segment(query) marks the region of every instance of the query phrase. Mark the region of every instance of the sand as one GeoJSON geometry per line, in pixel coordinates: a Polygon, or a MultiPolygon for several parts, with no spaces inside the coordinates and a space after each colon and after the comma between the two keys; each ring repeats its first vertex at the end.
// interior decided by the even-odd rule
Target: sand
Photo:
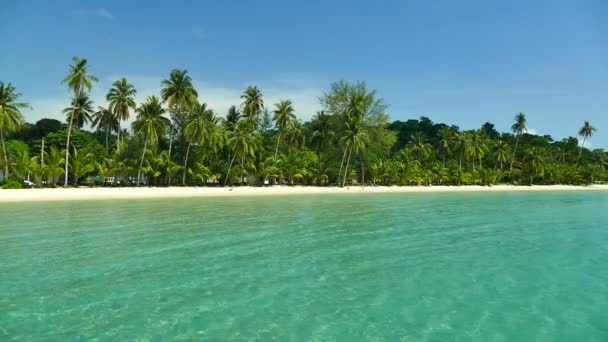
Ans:
{"type": "Polygon", "coordinates": [[[0,189],[0,202],[66,201],[98,200],[139,199],[152,199],[202,197],[258,196],[281,195],[334,194],[391,193],[424,193],[447,192],[498,192],[561,191],[608,191],[608,185],[575,186],[563,185],[542,185],[528,186],[497,185],[493,186],[404,186],[367,186],[363,188],[359,186],[354,186],[341,188],[337,187],[290,186],[252,187],[216,187],[212,188],[204,187],[175,187],[159,188],[151,187],[131,188],[127,187],[121,188],[55,188],[10,190],[0,189]]]}

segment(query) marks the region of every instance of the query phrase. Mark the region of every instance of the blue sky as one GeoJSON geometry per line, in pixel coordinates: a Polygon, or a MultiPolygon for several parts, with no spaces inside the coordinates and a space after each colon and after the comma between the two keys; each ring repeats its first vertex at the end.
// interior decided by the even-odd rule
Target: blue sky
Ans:
{"type": "Polygon", "coordinates": [[[319,109],[318,98],[334,79],[365,80],[389,103],[391,119],[404,120],[426,115],[435,121],[452,123],[464,128],[476,128],[486,121],[494,122],[499,130],[507,130],[516,112],[526,112],[531,131],[560,139],[576,133],[583,120],[589,120],[599,130],[590,142],[597,147],[608,148],[608,2],[600,0],[554,1],[294,1],[146,1],[144,6],[131,1],[23,1],[4,3],[0,12],[0,30],[3,46],[0,56],[0,80],[13,83],[35,109],[25,114],[29,122],[44,117],[60,117],[59,111],[69,103],[68,92],[59,82],[66,75],[71,56],[86,56],[99,80],[91,96],[103,105],[103,96],[114,79],[125,76],[137,86],[139,100],[159,92],[159,82],[174,68],[187,68],[192,76],[203,100],[222,113],[232,104],[238,104],[240,94],[248,84],[260,85],[268,104],[282,98],[292,98],[299,117],[306,119],[319,109]]]}

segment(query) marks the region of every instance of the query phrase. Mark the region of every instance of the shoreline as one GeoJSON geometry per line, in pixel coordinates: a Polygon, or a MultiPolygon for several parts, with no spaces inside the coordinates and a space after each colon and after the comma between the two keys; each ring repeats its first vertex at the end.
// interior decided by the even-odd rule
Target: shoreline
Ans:
{"type": "Polygon", "coordinates": [[[343,188],[332,186],[323,187],[311,186],[281,186],[257,187],[176,187],[158,188],[154,187],[80,188],[52,188],[11,190],[7,189],[0,189],[0,203],[19,202],[40,202],[63,201],[98,200],[141,199],[199,198],[212,197],[270,196],[279,195],[334,194],[389,193],[460,193],[483,192],[536,192],[559,191],[608,191],[608,185],[575,186],[571,185],[542,185],[524,186],[509,185],[477,186],[473,185],[461,186],[367,186],[363,188],[359,186],[352,186],[343,188]]]}

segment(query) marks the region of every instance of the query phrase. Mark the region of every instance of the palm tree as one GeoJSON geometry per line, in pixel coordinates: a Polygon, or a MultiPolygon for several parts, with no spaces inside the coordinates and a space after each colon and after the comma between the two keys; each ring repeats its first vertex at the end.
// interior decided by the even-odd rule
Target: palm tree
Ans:
{"type": "Polygon", "coordinates": [[[128,120],[130,116],[130,110],[135,111],[136,107],[135,99],[136,91],[135,87],[127,81],[124,77],[119,80],[115,81],[106,96],[106,99],[109,103],[109,109],[112,113],[118,122],[118,133],[117,140],[120,141],[120,122],[128,120]]]}
{"type": "Polygon", "coordinates": [[[451,146],[454,138],[454,130],[449,127],[443,127],[438,131],[438,135],[440,139],[438,148],[442,156],[442,167],[445,168],[446,159],[452,152],[451,146]]]}
{"type": "Polygon", "coordinates": [[[114,131],[119,132],[120,130],[120,125],[119,120],[110,109],[99,106],[97,111],[93,114],[91,122],[92,126],[97,130],[103,130],[105,133],[105,142],[106,152],[110,153],[109,152],[109,144],[108,137],[110,132],[114,131]]]}
{"type": "Polygon", "coordinates": [[[314,119],[316,121],[316,125],[312,135],[312,142],[316,145],[318,155],[320,151],[325,151],[330,141],[334,134],[331,129],[330,124],[330,116],[323,111],[318,111],[314,119]]]}
{"type": "Polygon", "coordinates": [[[414,134],[410,136],[410,140],[409,144],[411,145],[411,149],[416,155],[418,161],[423,162],[431,151],[431,145],[426,142],[426,138],[422,132],[420,130],[414,134]]]}
{"type": "MultiPolygon", "coordinates": [[[[82,97],[80,95],[84,87],[90,91],[93,82],[97,82],[97,77],[91,74],[86,59],[82,59],[77,57],[72,58],[73,63],[70,67],[70,72],[66,78],[61,82],[64,84],[68,83],[68,87],[74,94],[74,98],[78,99],[82,97]]],[[[68,171],[69,159],[70,139],[74,116],[74,112],[70,116],[66,143],[65,158],[65,179],[64,186],[68,186],[68,171]]]]}
{"type": "Polygon", "coordinates": [[[503,163],[508,160],[510,149],[507,143],[501,139],[499,139],[494,145],[494,158],[496,162],[495,166],[495,170],[500,164],[500,168],[502,171],[503,163]]]}
{"type": "Polygon", "coordinates": [[[183,184],[185,185],[186,174],[188,165],[187,165],[189,153],[192,144],[198,143],[202,146],[211,146],[210,138],[212,137],[212,130],[213,130],[217,120],[214,115],[212,110],[208,108],[206,103],[195,105],[192,112],[189,123],[185,126],[184,133],[186,141],[188,144],[184,164],[183,184]]]}
{"type": "Polygon", "coordinates": [[[162,81],[161,84],[162,88],[161,95],[163,102],[168,105],[169,110],[171,117],[170,128],[170,140],[168,153],[171,157],[172,146],[175,130],[175,125],[182,129],[185,124],[185,118],[186,114],[197,102],[198,94],[193,85],[187,70],[175,69],[171,71],[169,78],[162,81]]]}
{"type": "Polygon", "coordinates": [[[468,146],[469,144],[469,137],[467,133],[468,132],[460,131],[462,132],[457,132],[454,138],[454,152],[458,153],[459,159],[459,171],[463,170],[462,169],[462,165],[463,159],[469,148],[468,146]]]}
{"type": "Polygon", "coordinates": [[[88,173],[92,172],[96,169],[91,162],[93,155],[90,153],[85,154],[79,153],[75,146],[73,150],[72,158],[70,164],[74,178],[74,186],[78,186],[78,180],[82,177],[88,173]]]}
{"type": "Polygon", "coordinates": [[[279,129],[279,133],[275,150],[275,160],[277,159],[278,149],[281,138],[282,133],[284,133],[288,126],[290,126],[292,122],[296,120],[296,117],[294,113],[294,109],[291,100],[281,100],[279,103],[275,104],[275,107],[273,119],[275,122],[275,126],[279,129]]]}
{"type": "Polygon", "coordinates": [[[261,92],[257,86],[249,86],[241,96],[243,100],[243,112],[244,116],[253,129],[257,129],[261,112],[264,107],[264,103],[261,92]]]}
{"type": "Polygon", "coordinates": [[[305,143],[305,137],[303,124],[300,120],[296,118],[290,122],[288,129],[286,133],[286,137],[291,145],[292,147],[299,148],[305,143]]]}
{"type": "Polygon", "coordinates": [[[234,131],[230,133],[227,142],[229,148],[233,154],[227,173],[224,184],[224,187],[230,177],[230,173],[234,160],[238,156],[241,160],[241,166],[245,157],[254,157],[256,151],[259,147],[260,142],[258,136],[248,122],[242,121],[239,122],[234,131]]]}
{"type": "Polygon", "coordinates": [[[479,164],[480,170],[482,167],[482,159],[485,155],[487,147],[486,147],[484,134],[482,130],[476,130],[472,132],[471,136],[469,149],[469,153],[473,160],[473,172],[475,169],[475,159],[479,160],[479,164]]]}
{"type": "Polygon", "coordinates": [[[54,186],[58,180],[57,178],[64,173],[64,169],[62,167],[65,160],[62,156],[63,151],[58,150],[56,146],[51,146],[49,152],[45,152],[45,166],[47,169],[47,173],[49,178],[49,182],[54,186]]]}
{"type": "Polygon", "coordinates": [[[229,109],[226,115],[225,123],[228,131],[234,131],[238,122],[241,118],[242,116],[240,112],[237,108],[237,107],[233,105],[229,109]]]}
{"type": "Polygon", "coordinates": [[[521,135],[527,131],[526,122],[526,116],[522,113],[518,113],[515,117],[515,123],[511,126],[512,132],[516,134],[516,141],[512,156],[509,172],[508,176],[510,179],[512,173],[513,165],[519,141],[521,135]]]}
{"type": "Polygon", "coordinates": [[[63,111],[66,115],[66,120],[68,124],[72,121],[72,125],[79,129],[83,128],[85,124],[92,122],[92,116],[94,112],[93,107],[93,102],[91,101],[86,93],[80,93],[77,98],[72,99],[71,106],[64,109],[63,111]]]}
{"type": "Polygon", "coordinates": [[[142,104],[137,110],[137,116],[132,126],[135,133],[144,139],[144,147],[141,160],[138,171],[137,184],[140,185],[141,172],[148,144],[153,145],[157,143],[166,130],[170,120],[162,116],[165,112],[160,102],[156,96],[152,96],[147,99],[146,103],[142,104]]]}
{"type": "Polygon", "coordinates": [[[5,143],[5,132],[15,132],[24,122],[24,118],[20,110],[26,108],[31,108],[29,103],[17,102],[19,98],[22,94],[16,92],[15,88],[11,83],[5,84],[0,80],[0,140],[2,144],[4,161],[4,178],[8,177],[8,158],[5,143]]]}
{"type": "Polygon", "coordinates": [[[530,184],[532,185],[534,181],[534,177],[537,175],[542,175],[544,172],[544,168],[545,160],[543,151],[538,147],[532,147],[525,150],[524,160],[526,163],[530,173],[530,184]]]}
{"type": "Polygon", "coordinates": [[[346,134],[343,138],[344,144],[349,151],[344,174],[342,186],[344,186],[346,182],[346,176],[348,173],[349,164],[352,152],[354,148],[356,154],[365,147],[365,139],[364,141],[365,134],[360,123],[356,118],[351,121],[346,123],[346,134]]]}
{"type": "Polygon", "coordinates": [[[578,166],[579,162],[583,149],[585,143],[587,139],[591,137],[597,130],[596,128],[590,125],[589,121],[585,121],[583,126],[579,129],[578,134],[583,137],[583,142],[581,143],[579,153],[577,158],[576,165],[578,166]]]}

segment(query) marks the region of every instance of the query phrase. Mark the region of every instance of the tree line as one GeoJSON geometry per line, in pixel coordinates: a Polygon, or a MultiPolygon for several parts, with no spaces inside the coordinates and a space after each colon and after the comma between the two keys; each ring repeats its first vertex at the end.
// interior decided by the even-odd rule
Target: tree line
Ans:
{"type": "Polygon", "coordinates": [[[243,92],[240,103],[230,107],[226,113],[218,113],[202,101],[187,70],[174,69],[161,83],[161,93],[147,98],[145,102],[136,104],[136,88],[125,77],[115,81],[106,94],[107,105],[95,107],[89,93],[98,79],[91,71],[87,60],[74,57],[63,82],[73,95],[64,111],[65,121],[42,119],[35,123],[26,123],[22,111],[31,107],[11,83],[0,82],[0,139],[3,154],[1,163],[6,187],[21,187],[24,182],[38,186],[93,184],[106,186],[171,185],[263,185],[267,184],[344,185],[351,184],[390,185],[488,185],[501,183],[520,184],[589,184],[606,181],[608,154],[602,149],[589,150],[584,146],[597,129],[586,120],[577,132],[582,141],[573,136],[556,142],[548,135],[541,136],[528,133],[525,113],[515,114],[511,132],[499,132],[487,121],[479,129],[463,130],[456,126],[431,121],[428,117],[390,122],[385,101],[363,82],[336,81],[320,96],[320,110],[306,123],[298,118],[291,100],[285,99],[273,104],[265,104],[262,92],[257,86],[250,86],[243,92]],[[134,115],[134,120],[128,130],[124,123],[134,115]]]}

